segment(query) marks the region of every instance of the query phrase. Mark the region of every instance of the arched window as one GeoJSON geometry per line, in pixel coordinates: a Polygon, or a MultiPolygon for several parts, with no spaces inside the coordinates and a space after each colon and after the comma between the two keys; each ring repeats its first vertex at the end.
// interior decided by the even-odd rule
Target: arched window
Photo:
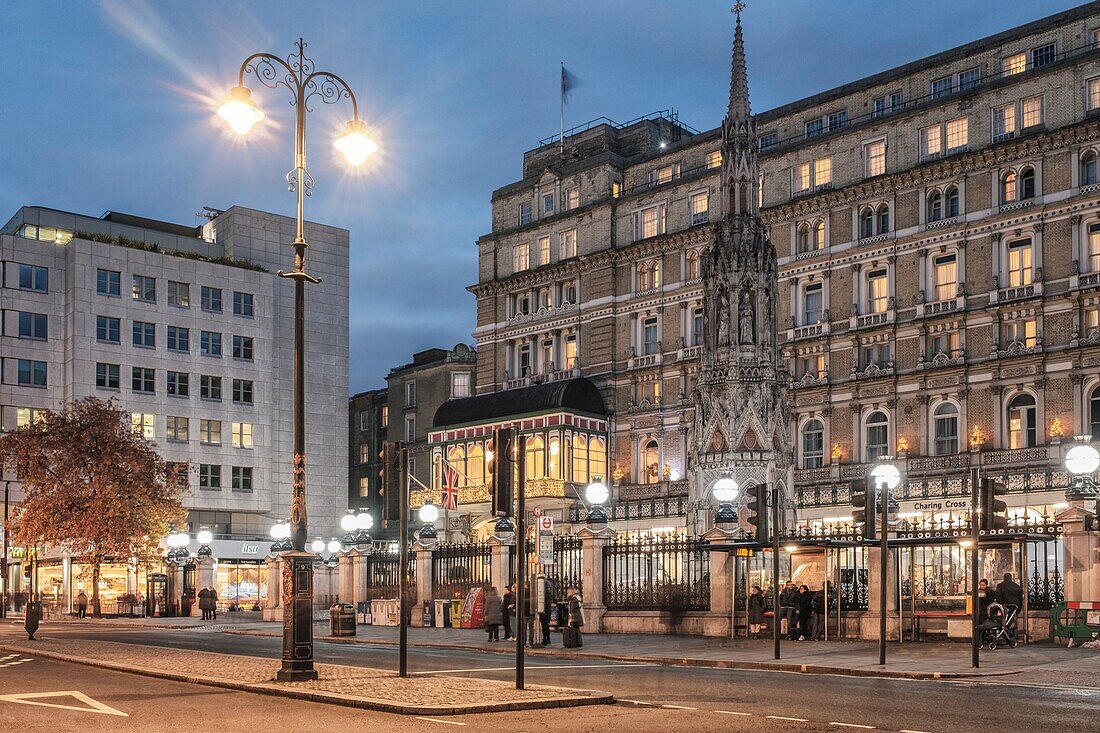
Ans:
{"type": "Polygon", "coordinates": [[[484,450],[481,443],[474,443],[469,448],[467,458],[467,474],[470,485],[483,485],[487,483],[486,479],[484,450]]]}
{"type": "Polygon", "coordinates": [[[802,435],[802,459],[804,468],[817,468],[823,466],[824,460],[824,426],[821,420],[815,419],[810,420],[803,426],[802,435]]]}
{"type": "Polygon", "coordinates": [[[526,479],[540,479],[544,477],[545,446],[542,438],[538,436],[528,436],[526,443],[526,479]]]}
{"type": "Polygon", "coordinates": [[[547,478],[559,479],[562,478],[561,471],[561,446],[559,437],[555,435],[550,438],[549,443],[549,451],[547,461],[547,478]]]}
{"type": "Polygon", "coordinates": [[[648,266],[646,263],[642,263],[638,266],[637,273],[637,290],[642,291],[648,290],[652,287],[650,284],[650,274],[648,266]]]}
{"type": "Polygon", "coordinates": [[[1017,175],[1015,171],[1009,171],[1001,178],[1001,204],[1009,203],[1017,200],[1017,175]]]}
{"type": "Polygon", "coordinates": [[[881,204],[877,210],[877,215],[878,233],[881,234],[886,233],[890,231],[890,212],[888,204],[881,204]]]}
{"type": "Polygon", "coordinates": [[[879,409],[870,413],[867,417],[865,423],[865,462],[873,462],[889,454],[889,424],[887,415],[879,409]]]}
{"type": "Polygon", "coordinates": [[[960,205],[959,189],[955,186],[950,186],[945,190],[946,206],[946,217],[951,218],[959,215],[960,205]]]}
{"type": "Polygon", "coordinates": [[[1092,390],[1089,402],[1090,432],[1094,440],[1100,439],[1100,385],[1092,390]]]}
{"type": "Polygon", "coordinates": [[[801,253],[810,251],[810,239],[809,226],[803,222],[797,229],[796,241],[797,251],[801,253]]]}
{"type": "Polygon", "coordinates": [[[598,478],[606,480],[607,476],[606,465],[606,446],[604,438],[592,437],[589,443],[589,465],[588,463],[589,474],[592,479],[598,478]]]}
{"type": "Polygon", "coordinates": [[[940,190],[934,190],[928,195],[927,216],[927,220],[930,222],[940,221],[943,217],[943,198],[940,190]]]}
{"type": "Polygon", "coordinates": [[[693,280],[700,277],[699,258],[699,253],[695,250],[690,250],[686,256],[685,279],[689,280],[693,280]]]}
{"type": "Polygon", "coordinates": [[[588,447],[587,438],[582,435],[576,435],[573,440],[572,453],[573,474],[572,479],[575,483],[584,484],[588,483],[589,479],[588,462],[588,447]]]}
{"type": "Polygon", "coordinates": [[[659,482],[660,478],[660,455],[658,443],[654,440],[650,440],[643,446],[640,458],[641,459],[640,474],[642,478],[642,483],[649,484],[654,484],[659,482]]]}
{"type": "Polygon", "coordinates": [[[466,476],[468,475],[465,457],[465,448],[459,444],[451,447],[448,451],[447,460],[450,465],[456,472],[459,487],[467,485],[466,476]]]}
{"type": "Polygon", "coordinates": [[[1014,397],[1008,406],[1007,415],[1008,437],[1009,448],[1015,449],[1033,447],[1037,445],[1036,419],[1036,404],[1033,396],[1023,393],[1014,397]]]}
{"type": "Polygon", "coordinates": [[[1081,157],[1080,168],[1080,185],[1088,185],[1100,182],[1100,172],[1098,164],[1098,157],[1095,151],[1089,150],[1081,157]]]}
{"type": "Polygon", "coordinates": [[[437,491],[441,489],[442,455],[442,451],[439,447],[432,451],[430,484],[432,488],[437,491]]]}
{"type": "Polygon", "coordinates": [[[959,439],[958,409],[953,403],[943,402],[935,408],[933,415],[934,447],[934,454],[938,456],[947,455],[958,453],[959,439]]]}
{"type": "Polygon", "coordinates": [[[871,207],[865,207],[860,210],[859,220],[860,238],[867,238],[874,235],[875,214],[871,207]]]}
{"type": "Polygon", "coordinates": [[[1020,200],[1027,200],[1035,197],[1036,191],[1035,187],[1036,179],[1034,168],[1027,167],[1021,171],[1019,180],[1020,184],[1020,200]]]}
{"type": "Polygon", "coordinates": [[[651,287],[656,288],[661,286],[661,276],[660,261],[655,261],[650,264],[651,287]]]}
{"type": "Polygon", "coordinates": [[[825,242],[826,238],[825,233],[825,223],[823,219],[818,219],[814,225],[814,250],[823,250],[825,247],[825,242]]]}

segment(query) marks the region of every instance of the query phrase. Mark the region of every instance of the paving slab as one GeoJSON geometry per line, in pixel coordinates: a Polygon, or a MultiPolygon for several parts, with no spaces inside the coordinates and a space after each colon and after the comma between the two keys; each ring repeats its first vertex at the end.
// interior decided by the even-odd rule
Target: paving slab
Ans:
{"type": "Polygon", "coordinates": [[[436,675],[404,678],[384,670],[333,664],[316,664],[319,680],[304,682],[277,682],[273,679],[279,663],[273,659],[73,638],[51,638],[47,635],[35,641],[6,641],[0,645],[2,650],[160,678],[400,714],[434,716],[580,706],[615,702],[608,692],[535,685],[517,691],[511,683],[494,680],[436,675]]]}

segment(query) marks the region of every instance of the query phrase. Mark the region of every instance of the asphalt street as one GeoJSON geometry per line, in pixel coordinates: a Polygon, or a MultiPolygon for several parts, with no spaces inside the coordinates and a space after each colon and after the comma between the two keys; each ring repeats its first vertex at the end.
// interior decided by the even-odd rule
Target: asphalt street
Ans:
{"type": "MultiPolygon", "coordinates": [[[[998,733],[1099,729],[1100,690],[982,682],[893,680],[761,671],[720,670],[539,657],[528,665],[527,680],[534,684],[551,684],[613,691],[620,703],[612,707],[448,718],[445,722],[421,721],[417,731],[462,723],[487,730],[521,731],[559,730],[564,720],[572,730],[666,731],[675,728],[704,731],[878,730],[932,732],[987,729],[995,717],[998,733]]],[[[207,726],[214,730],[256,730],[258,720],[266,720],[273,699],[148,679],[35,659],[6,667],[0,660],[0,724],[9,720],[30,731],[46,709],[7,701],[1,696],[41,690],[76,690],[133,715],[142,716],[145,703],[198,713],[214,704],[221,722],[207,726]]],[[[42,633],[113,641],[277,658],[280,639],[219,633],[208,628],[181,630],[131,630],[89,626],[45,629],[42,633]]],[[[414,649],[409,652],[412,673],[511,679],[514,674],[509,656],[461,650],[414,649]]],[[[279,715],[311,722],[304,730],[322,729],[353,717],[362,724],[372,715],[399,732],[409,722],[395,716],[278,700],[279,715]]],[[[397,649],[387,646],[318,642],[315,655],[320,662],[396,669],[397,649]]],[[[65,710],[63,714],[83,716],[79,730],[115,730],[119,716],[65,710]]],[[[168,730],[170,719],[160,713],[140,730],[168,730]]],[[[0,638],[21,631],[17,626],[0,626],[0,638]]]]}

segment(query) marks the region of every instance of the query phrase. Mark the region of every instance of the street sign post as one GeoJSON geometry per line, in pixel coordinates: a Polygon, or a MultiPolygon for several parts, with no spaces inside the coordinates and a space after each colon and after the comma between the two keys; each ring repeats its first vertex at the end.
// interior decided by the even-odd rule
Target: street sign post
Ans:
{"type": "Polygon", "coordinates": [[[543,565],[554,565],[553,537],[553,518],[546,516],[541,516],[538,521],[539,528],[537,549],[538,555],[538,562],[543,565]]]}

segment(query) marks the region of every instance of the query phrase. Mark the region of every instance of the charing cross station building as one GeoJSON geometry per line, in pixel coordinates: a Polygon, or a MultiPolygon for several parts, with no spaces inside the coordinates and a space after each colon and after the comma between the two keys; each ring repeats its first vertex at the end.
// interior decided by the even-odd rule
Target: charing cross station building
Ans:
{"type": "MultiPolygon", "coordinates": [[[[913,535],[964,526],[970,520],[970,471],[1005,483],[1010,522],[1044,531],[984,568],[1024,575],[1036,610],[1068,594],[1069,573],[1094,566],[1095,540],[1081,556],[1062,547],[1069,478],[1063,457],[1078,436],[1100,433],[1100,3],[1091,3],[755,115],[751,113],[740,17],[736,27],[727,115],[720,126],[700,133],[666,111],[621,124],[603,118],[547,140],[523,155],[521,177],[492,193],[492,230],[478,240],[476,375],[472,396],[445,402],[437,411],[418,465],[431,462],[431,488],[414,492],[414,505],[437,499],[446,464],[457,469],[462,533],[448,539],[483,539],[493,534],[486,459],[494,427],[513,425],[526,435],[527,502],[570,532],[585,526],[584,485],[600,478],[611,488],[607,526],[622,537],[703,536],[714,527],[713,482],[729,474],[743,487],[762,481],[783,489],[783,532],[852,534],[851,487],[887,456],[902,474],[890,515],[913,535]]],[[[962,596],[967,585],[963,549],[954,544],[907,549],[896,560],[900,595],[962,596]]],[[[867,549],[856,545],[807,561],[851,593],[867,595],[867,549]]],[[[759,554],[738,561],[738,584],[767,580],[759,554]]],[[[1088,578],[1071,595],[1086,597],[1100,589],[1088,578]]],[[[791,552],[783,575],[805,565],[791,552]]]]}

